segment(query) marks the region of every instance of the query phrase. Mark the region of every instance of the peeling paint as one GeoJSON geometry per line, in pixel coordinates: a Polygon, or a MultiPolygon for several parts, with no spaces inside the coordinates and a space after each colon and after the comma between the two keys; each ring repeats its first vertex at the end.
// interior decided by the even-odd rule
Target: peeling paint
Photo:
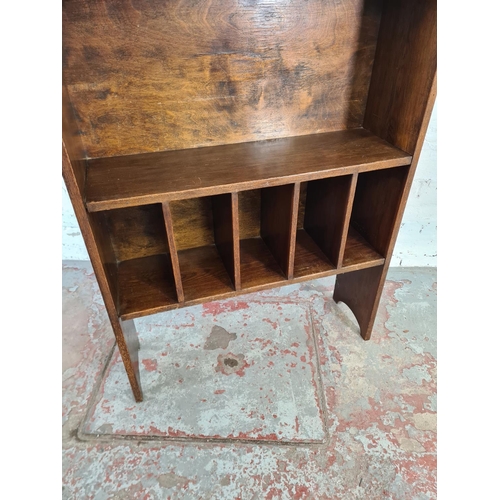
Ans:
{"type": "Polygon", "coordinates": [[[90,265],[76,264],[63,268],[63,498],[126,499],[287,499],[436,499],[436,301],[435,270],[391,269],[370,343],[357,335],[353,318],[331,299],[334,277],[246,296],[237,301],[221,301],[207,308],[196,306],[136,320],[141,342],[141,375],[146,397],[140,405],[133,401],[103,306],[90,265]],[[228,333],[237,332],[225,348],[204,349],[215,324],[228,333]],[[246,365],[243,376],[216,371],[219,361],[231,359],[246,365]]]}

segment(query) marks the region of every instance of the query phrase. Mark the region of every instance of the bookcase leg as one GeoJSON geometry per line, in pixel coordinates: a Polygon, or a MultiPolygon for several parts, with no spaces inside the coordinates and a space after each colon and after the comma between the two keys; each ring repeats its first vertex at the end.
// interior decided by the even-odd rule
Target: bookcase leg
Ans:
{"type": "Polygon", "coordinates": [[[138,353],[140,346],[138,337],[133,320],[118,320],[119,324],[113,326],[114,331],[117,343],[126,371],[135,400],[140,403],[143,399],[143,394],[140,380],[139,363],[139,358],[138,353]]]}
{"type": "Polygon", "coordinates": [[[384,284],[387,270],[385,265],[337,275],[333,298],[335,302],[343,302],[349,307],[357,319],[360,329],[360,334],[365,341],[370,339],[384,284]]]}

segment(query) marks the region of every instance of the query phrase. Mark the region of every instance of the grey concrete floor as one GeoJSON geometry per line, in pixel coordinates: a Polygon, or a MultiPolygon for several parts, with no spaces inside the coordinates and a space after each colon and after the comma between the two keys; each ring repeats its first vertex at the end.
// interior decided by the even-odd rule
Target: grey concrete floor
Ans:
{"type": "Polygon", "coordinates": [[[335,278],[327,278],[165,313],[135,320],[141,342],[141,372],[145,401],[138,404],[133,400],[91,267],[88,262],[63,263],[63,498],[72,499],[287,499],[436,499],[436,270],[432,268],[392,268],[389,273],[371,341],[361,340],[356,322],[347,306],[332,301],[335,278]]]}

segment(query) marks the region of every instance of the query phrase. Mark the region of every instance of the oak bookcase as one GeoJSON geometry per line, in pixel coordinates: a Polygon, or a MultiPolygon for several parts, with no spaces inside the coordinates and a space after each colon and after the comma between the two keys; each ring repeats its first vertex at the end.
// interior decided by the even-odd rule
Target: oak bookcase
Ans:
{"type": "Polygon", "coordinates": [[[357,318],[363,339],[369,340],[386,275],[436,93],[436,2],[432,0],[189,0],[155,1],[67,0],[63,2],[63,174],[96,275],[135,399],[142,401],[138,357],[139,344],[132,319],[162,311],[338,273],[333,300],[347,303],[357,318]]]}

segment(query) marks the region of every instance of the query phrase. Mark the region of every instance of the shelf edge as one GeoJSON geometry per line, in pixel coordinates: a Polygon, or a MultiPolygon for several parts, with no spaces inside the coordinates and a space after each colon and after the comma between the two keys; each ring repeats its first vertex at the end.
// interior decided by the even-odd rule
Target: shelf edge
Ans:
{"type": "Polygon", "coordinates": [[[157,203],[215,195],[268,187],[272,187],[299,182],[329,178],[358,173],[410,165],[413,157],[408,155],[404,157],[342,167],[335,167],[325,170],[309,172],[287,176],[273,177],[257,180],[198,188],[194,188],[168,193],[159,193],[96,201],[86,200],[87,211],[92,212],[152,204],[157,203]]]}

